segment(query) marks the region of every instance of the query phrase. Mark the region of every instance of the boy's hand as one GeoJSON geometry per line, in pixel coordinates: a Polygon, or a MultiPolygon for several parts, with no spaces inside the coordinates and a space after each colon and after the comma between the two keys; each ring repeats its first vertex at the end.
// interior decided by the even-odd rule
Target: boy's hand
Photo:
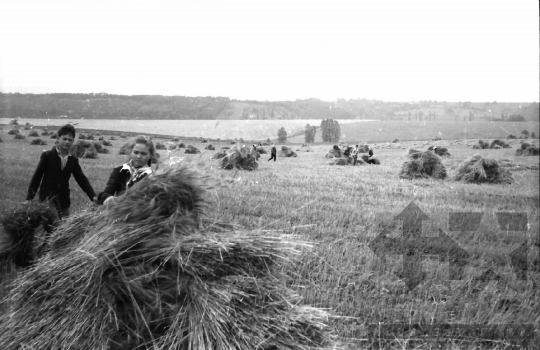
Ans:
{"type": "Polygon", "coordinates": [[[115,200],[115,197],[113,196],[111,196],[107,198],[103,203],[103,205],[106,205],[113,204],[115,200]]]}
{"type": "Polygon", "coordinates": [[[92,200],[93,203],[97,203],[97,196],[94,196],[92,200]]]}

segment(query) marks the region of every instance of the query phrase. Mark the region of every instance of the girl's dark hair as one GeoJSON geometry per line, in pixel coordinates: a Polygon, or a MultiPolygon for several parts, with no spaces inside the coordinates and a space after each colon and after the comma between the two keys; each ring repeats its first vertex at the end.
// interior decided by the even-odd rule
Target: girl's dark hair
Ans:
{"type": "Polygon", "coordinates": [[[76,135],[76,131],[73,125],[71,124],[66,124],[59,128],[57,132],[57,136],[60,137],[63,135],[71,135],[74,139],[76,135]]]}

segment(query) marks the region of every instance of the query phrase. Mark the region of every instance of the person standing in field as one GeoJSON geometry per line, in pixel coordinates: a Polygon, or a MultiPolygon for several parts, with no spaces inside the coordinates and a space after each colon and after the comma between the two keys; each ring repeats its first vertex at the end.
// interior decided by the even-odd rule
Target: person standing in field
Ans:
{"type": "Polygon", "coordinates": [[[107,205],[112,204],[115,200],[115,198],[123,193],[128,189],[144,178],[152,174],[153,172],[150,166],[153,157],[155,153],[155,147],[153,141],[148,137],[140,135],[130,141],[128,148],[130,150],[128,162],[113,169],[109,177],[105,190],[98,195],[97,203],[107,205]]]}
{"type": "Polygon", "coordinates": [[[358,146],[357,144],[352,152],[353,162],[353,166],[356,165],[358,157],[359,148],[359,144],[358,146]]]}
{"type": "Polygon", "coordinates": [[[70,196],[69,181],[72,174],[80,187],[87,195],[91,201],[96,201],[97,197],[89,181],[81,169],[78,158],[70,154],[70,149],[75,138],[76,132],[74,126],[70,124],[66,124],[57,131],[58,140],[58,144],[48,151],[44,151],[41,155],[38,165],[31,179],[27,195],[26,200],[32,200],[35,196],[39,189],[39,198],[41,201],[50,200],[55,209],[58,216],[57,220],[66,217],[70,215],[70,196]]]}
{"type": "Polygon", "coordinates": [[[268,161],[272,160],[273,158],[275,162],[276,160],[277,150],[275,144],[273,144],[271,150],[271,156],[269,160],[268,158],[268,161]]]}
{"type": "Polygon", "coordinates": [[[374,163],[372,159],[372,158],[374,154],[372,147],[369,147],[368,154],[368,162],[369,164],[373,164],[374,163]]]}

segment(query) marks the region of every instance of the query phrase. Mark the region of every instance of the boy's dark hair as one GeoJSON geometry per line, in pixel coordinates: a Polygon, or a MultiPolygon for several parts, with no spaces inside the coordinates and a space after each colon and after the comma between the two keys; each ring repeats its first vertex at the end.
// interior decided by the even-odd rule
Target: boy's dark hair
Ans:
{"type": "Polygon", "coordinates": [[[57,132],[57,136],[60,137],[63,135],[65,135],[70,134],[74,139],[76,135],[76,131],[73,125],[71,124],[66,124],[59,128],[59,129],[57,132]]]}

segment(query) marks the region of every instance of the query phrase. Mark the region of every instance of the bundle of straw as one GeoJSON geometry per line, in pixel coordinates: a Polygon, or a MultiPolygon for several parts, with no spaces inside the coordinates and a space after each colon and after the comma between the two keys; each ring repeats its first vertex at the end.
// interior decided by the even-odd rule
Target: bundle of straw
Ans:
{"type": "Polygon", "coordinates": [[[83,158],[94,159],[98,158],[98,153],[93,143],[94,142],[86,141],[82,139],[78,140],[71,146],[70,153],[78,158],[83,158]]]}
{"type": "Polygon", "coordinates": [[[362,154],[361,159],[368,164],[372,164],[379,165],[381,164],[380,160],[377,158],[373,158],[375,157],[369,158],[369,156],[367,155],[363,155],[362,154]]]}
{"type": "Polygon", "coordinates": [[[212,155],[212,159],[220,159],[226,156],[228,154],[223,150],[217,152],[212,155]]]}
{"type": "Polygon", "coordinates": [[[512,174],[506,169],[500,166],[496,159],[484,158],[479,154],[475,154],[470,158],[463,162],[458,171],[458,173],[455,177],[455,181],[463,181],[469,183],[492,183],[490,184],[512,183],[513,179],[512,174]]]}
{"type": "Polygon", "coordinates": [[[247,170],[257,170],[259,165],[255,157],[247,148],[243,147],[238,149],[234,146],[228,154],[220,160],[220,168],[228,170],[236,169],[247,170]]]}
{"type": "Polygon", "coordinates": [[[0,348],[4,350],[23,349],[236,349],[295,349],[302,350],[330,348],[335,343],[323,325],[328,316],[325,311],[300,304],[298,295],[286,287],[279,272],[305,245],[297,241],[297,237],[256,232],[226,231],[217,225],[209,225],[199,219],[206,204],[197,176],[183,169],[173,171],[145,179],[119,197],[116,204],[100,212],[88,210],[71,217],[54,233],[49,251],[34,267],[18,277],[9,296],[12,312],[4,318],[0,335],[0,348]]]}
{"type": "Polygon", "coordinates": [[[332,149],[325,155],[325,158],[338,158],[342,156],[342,152],[338,145],[334,145],[332,149]]]}
{"type": "Polygon", "coordinates": [[[28,267],[36,260],[40,253],[50,232],[52,231],[54,221],[57,216],[48,202],[41,202],[36,200],[18,206],[1,218],[0,243],[0,259],[11,262],[20,267],[28,267]]]}
{"type": "Polygon", "coordinates": [[[280,151],[278,154],[279,157],[297,157],[297,155],[291,148],[284,146],[282,146],[280,151]]]}
{"type": "Polygon", "coordinates": [[[502,140],[496,139],[495,140],[494,139],[488,147],[492,149],[497,147],[495,146],[499,146],[501,148],[511,148],[511,146],[506,142],[502,140]]]}
{"type": "Polygon", "coordinates": [[[430,177],[438,179],[444,179],[447,175],[446,170],[441,160],[434,152],[430,151],[418,152],[420,151],[410,150],[408,156],[410,160],[403,163],[399,173],[399,177],[405,179],[424,178],[428,178],[430,177]]]}
{"type": "Polygon", "coordinates": [[[186,148],[185,153],[190,154],[196,154],[201,153],[199,149],[192,145],[188,145],[186,148]]]}
{"type": "Polygon", "coordinates": [[[207,144],[209,145],[206,145],[204,149],[207,150],[215,150],[215,147],[211,144],[207,144]]]}

